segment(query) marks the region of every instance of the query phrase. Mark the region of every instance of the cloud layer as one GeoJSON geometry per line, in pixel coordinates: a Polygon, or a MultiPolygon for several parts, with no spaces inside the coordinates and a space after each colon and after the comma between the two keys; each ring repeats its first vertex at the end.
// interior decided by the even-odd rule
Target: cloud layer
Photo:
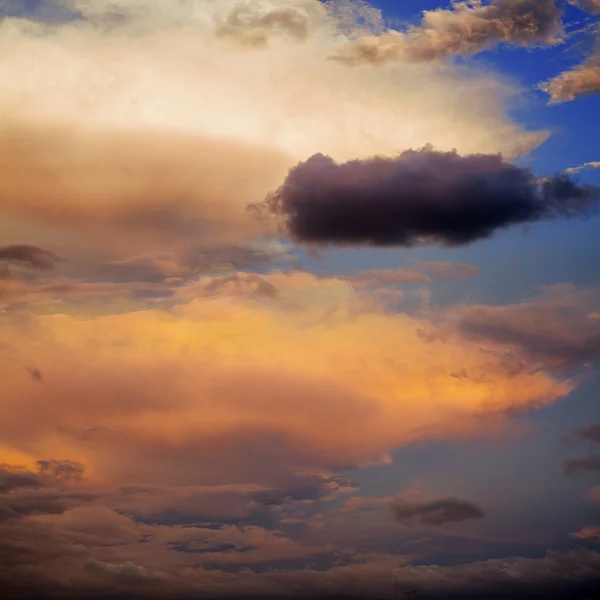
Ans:
{"type": "MultiPolygon", "coordinates": [[[[537,147],[548,133],[526,130],[509,115],[520,92],[493,72],[436,60],[454,54],[470,54],[497,44],[551,44],[561,36],[560,15],[551,2],[502,1],[427,12],[421,26],[392,36],[412,43],[382,69],[354,69],[330,58],[341,48],[359,48],[368,35],[384,41],[387,31],[381,13],[364,2],[301,0],[52,0],[17,2],[0,2],[0,46],[8,49],[0,64],[0,583],[3,598],[35,599],[314,596],[337,594],[388,595],[393,578],[434,598],[500,589],[513,591],[595,585],[599,554],[580,548],[591,539],[585,522],[569,523],[562,552],[544,557],[546,538],[527,547],[538,559],[519,558],[524,547],[511,537],[504,560],[475,561],[474,556],[499,555],[493,518],[500,505],[459,489],[458,481],[403,481],[389,477],[381,496],[371,497],[370,475],[402,471],[395,458],[409,445],[506,439],[515,414],[550,405],[579,387],[584,370],[598,361],[598,291],[565,287],[509,307],[474,302],[445,307],[447,289],[485,285],[484,266],[439,255],[395,256],[384,264],[333,262],[328,275],[305,272],[295,240],[332,244],[459,245],[491,235],[500,227],[552,217],[583,215],[593,208],[597,191],[561,176],[542,181],[507,161],[537,147]],[[247,209],[281,186],[269,206],[285,220],[294,239],[280,239],[276,219],[259,219],[247,209]]],[[[571,464],[574,471],[591,469],[589,459],[571,464]]],[[[596,436],[592,427],[579,433],[589,442],[596,436]]]]}

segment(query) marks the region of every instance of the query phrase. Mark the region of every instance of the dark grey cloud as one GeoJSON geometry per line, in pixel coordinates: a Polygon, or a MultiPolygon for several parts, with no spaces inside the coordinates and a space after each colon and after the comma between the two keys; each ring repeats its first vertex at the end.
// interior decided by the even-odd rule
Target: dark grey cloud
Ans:
{"type": "Polygon", "coordinates": [[[588,440],[600,444],[600,421],[597,421],[581,428],[565,436],[564,441],[568,443],[573,443],[577,441],[588,440]]]}
{"type": "Polygon", "coordinates": [[[0,246],[0,261],[14,262],[32,268],[40,270],[49,270],[54,268],[62,259],[55,254],[51,252],[34,245],[29,245],[21,244],[17,245],[0,246]]]}
{"type": "Polygon", "coordinates": [[[600,444],[600,420],[591,424],[580,429],[579,434],[583,439],[587,439],[600,444]]]}
{"type": "Polygon", "coordinates": [[[5,469],[0,466],[0,494],[5,494],[18,489],[33,489],[43,487],[45,484],[43,480],[35,474],[24,471],[17,471],[5,469]]]}
{"type": "Polygon", "coordinates": [[[481,508],[469,501],[457,498],[450,497],[417,503],[395,503],[390,506],[390,511],[394,519],[405,524],[409,524],[414,520],[426,525],[441,525],[451,522],[459,522],[467,520],[480,518],[484,516],[484,512],[481,508]]]}
{"type": "Polygon", "coordinates": [[[77,481],[82,479],[84,471],[84,465],[75,461],[50,459],[48,460],[38,460],[36,463],[39,474],[43,476],[48,476],[60,482],[77,481]]]}
{"type": "Polygon", "coordinates": [[[496,230],[518,224],[531,223],[550,219],[588,216],[597,210],[600,190],[592,185],[581,185],[564,174],[540,180],[530,170],[508,163],[498,155],[475,155],[461,156],[456,152],[439,152],[428,146],[420,150],[408,150],[394,158],[377,157],[338,164],[328,156],[317,154],[291,169],[282,185],[261,204],[249,207],[260,215],[273,214],[281,218],[290,235],[296,240],[318,244],[344,245],[397,246],[408,247],[423,244],[439,244],[445,246],[459,246],[492,236],[496,230]]]}
{"type": "Polygon", "coordinates": [[[600,0],[569,0],[569,3],[574,5],[581,9],[592,14],[600,14],[600,0]]]}
{"type": "Polygon", "coordinates": [[[570,476],[580,474],[581,472],[590,471],[600,473],[600,455],[591,455],[589,456],[566,459],[563,463],[563,468],[566,474],[570,476]]]}

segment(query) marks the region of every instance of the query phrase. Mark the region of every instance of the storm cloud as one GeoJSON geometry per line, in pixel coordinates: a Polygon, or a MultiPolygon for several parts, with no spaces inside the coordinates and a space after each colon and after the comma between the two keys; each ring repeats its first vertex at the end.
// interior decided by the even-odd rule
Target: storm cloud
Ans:
{"type": "Polygon", "coordinates": [[[408,247],[425,244],[438,244],[444,246],[459,246],[490,237],[498,230],[509,226],[559,218],[588,216],[597,206],[600,190],[590,185],[580,185],[564,173],[540,180],[528,169],[511,164],[498,155],[477,154],[462,156],[455,152],[439,152],[428,146],[419,150],[408,150],[394,158],[377,157],[340,163],[322,154],[316,154],[290,170],[283,184],[260,205],[251,206],[261,214],[273,214],[281,218],[290,235],[298,241],[331,245],[396,246],[408,247]]]}
{"type": "Polygon", "coordinates": [[[395,503],[390,506],[390,511],[394,519],[405,524],[409,524],[414,520],[426,525],[441,525],[451,522],[459,522],[471,519],[481,518],[485,515],[481,508],[469,501],[457,498],[450,497],[437,499],[420,503],[409,503],[405,504],[395,503]]]}

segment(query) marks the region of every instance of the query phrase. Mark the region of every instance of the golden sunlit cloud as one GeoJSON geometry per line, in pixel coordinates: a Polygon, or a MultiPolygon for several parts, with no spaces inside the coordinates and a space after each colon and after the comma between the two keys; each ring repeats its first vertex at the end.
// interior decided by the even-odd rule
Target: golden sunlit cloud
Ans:
{"type": "Polygon", "coordinates": [[[385,311],[374,297],[358,293],[342,280],[317,278],[307,273],[291,274],[275,273],[259,281],[243,278],[234,289],[224,276],[221,290],[202,280],[192,288],[195,298],[168,309],[153,309],[96,317],[5,313],[1,322],[3,345],[2,378],[6,392],[0,415],[2,442],[14,451],[37,457],[62,456],[85,463],[96,477],[125,482],[204,484],[247,483],[278,484],[298,468],[348,469],[378,461],[395,447],[417,440],[477,433],[487,426],[486,416],[543,405],[569,392],[573,384],[556,380],[542,372],[514,371],[502,353],[496,354],[454,335],[434,342],[426,336],[432,325],[426,319],[385,311]],[[42,382],[31,381],[23,365],[34,365],[44,377],[42,382]]]}

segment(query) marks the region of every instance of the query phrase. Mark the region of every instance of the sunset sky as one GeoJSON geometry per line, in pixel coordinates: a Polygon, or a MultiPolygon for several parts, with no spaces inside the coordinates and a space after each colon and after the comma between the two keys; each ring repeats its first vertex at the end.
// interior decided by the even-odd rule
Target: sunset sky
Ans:
{"type": "Polygon", "coordinates": [[[600,0],[381,0],[372,4],[357,0],[0,0],[0,596],[1,600],[191,599],[356,597],[426,599],[539,598],[600,600],[600,0]]]}

